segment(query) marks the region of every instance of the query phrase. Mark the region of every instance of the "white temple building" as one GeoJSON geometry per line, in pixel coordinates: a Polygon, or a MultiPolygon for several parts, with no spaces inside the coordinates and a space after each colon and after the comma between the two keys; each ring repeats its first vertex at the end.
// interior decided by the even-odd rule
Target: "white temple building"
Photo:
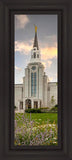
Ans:
{"type": "Polygon", "coordinates": [[[35,26],[35,34],[33,47],[31,51],[31,57],[30,62],[25,69],[25,76],[23,78],[23,84],[15,84],[15,106],[16,106],[18,111],[23,110],[30,108],[41,108],[48,107],[50,108],[52,106],[51,101],[53,101],[54,105],[57,104],[57,82],[50,82],[48,77],[44,71],[44,66],[41,61],[41,56],[38,44],[37,35],[37,26],[35,26]]]}

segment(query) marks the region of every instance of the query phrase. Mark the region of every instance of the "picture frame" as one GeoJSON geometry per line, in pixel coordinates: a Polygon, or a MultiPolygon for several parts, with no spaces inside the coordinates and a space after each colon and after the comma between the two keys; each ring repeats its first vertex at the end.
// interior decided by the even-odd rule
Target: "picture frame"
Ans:
{"type": "MultiPolygon", "coordinates": [[[[55,44],[58,43],[56,39],[58,39],[56,35],[53,37],[56,37],[54,42],[52,45],[53,48],[53,45],[56,51],[51,53],[54,53],[54,59],[51,59],[47,58],[47,62],[45,55],[42,60],[42,56],[43,52],[38,52],[41,50],[35,50],[36,48],[39,49],[38,46],[36,47],[33,47],[33,51],[32,49],[30,55],[29,51],[24,52],[24,50],[26,46],[24,48],[24,43],[23,45],[23,52],[19,52],[16,51],[16,44],[20,42],[25,43],[28,43],[29,39],[30,30],[28,29],[26,36],[27,37],[28,35],[28,40],[23,41],[23,39],[21,42],[20,35],[18,41],[16,38],[18,36],[19,30],[16,25],[19,19],[23,17],[22,23],[25,19],[25,17],[29,19],[29,16],[31,19],[34,18],[34,20],[38,25],[41,31],[42,28],[43,28],[43,32],[42,30],[41,33],[41,37],[44,31],[43,39],[44,41],[42,46],[43,46],[45,42],[45,46],[47,45],[47,48],[51,49],[51,46],[48,47],[49,42],[48,41],[50,36],[52,40],[53,35],[52,35],[48,33],[45,34],[45,28],[47,25],[47,32],[49,32],[49,27],[53,26],[49,24],[49,17],[50,19],[50,23],[52,23],[53,18],[55,29],[54,31],[54,27],[52,29],[53,32],[57,32],[52,34],[57,34],[58,22],[60,25],[60,21],[57,19],[60,19],[60,14],[56,13],[57,12],[48,11],[48,13],[43,13],[42,15],[41,11],[37,11],[40,13],[36,13],[36,11],[26,14],[24,10],[24,13],[18,14],[14,11],[14,16],[15,20],[11,20],[15,22],[14,26],[15,30],[14,33],[15,37],[15,42],[14,49],[15,47],[14,54],[14,69],[15,67],[14,76],[14,105],[17,109],[14,109],[14,121],[16,125],[14,127],[15,130],[14,135],[15,139],[11,141],[13,142],[14,141],[16,148],[26,148],[25,144],[26,146],[27,144],[27,149],[29,148],[30,149],[35,148],[36,150],[41,148],[43,149],[48,148],[59,148],[61,145],[61,136],[57,137],[58,133],[60,135],[61,133],[60,128],[60,120],[58,120],[58,113],[60,118],[60,106],[58,111],[53,111],[53,114],[52,111],[52,107],[58,104],[57,97],[58,90],[58,86],[57,82],[54,82],[57,80],[52,80],[54,81],[53,83],[47,79],[50,75],[57,75],[58,78],[58,59],[57,48],[55,44]],[[23,122],[23,126],[26,126],[24,133],[20,131],[19,132],[20,133],[22,133],[21,136],[26,137],[23,141],[20,138],[18,138],[18,126],[21,127],[23,122]],[[23,71],[23,75],[25,70],[25,76],[22,83],[18,82],[16,83],[17,78],[20,74],[18,73],[22,73],[22,69],[23,71]],[[49,68],[51,69],[53,64],[55,68],[53,74],[52,73],[52,69],[49,76],[49,68]],[[41,63],[45,63],[48,73],[43,72],[43,67],[45,71],[45,66],[41,63]],[[49,60],[53,60],[56,62],[49,61],[52,62],[52,66],[48,66],[48,64],[49,60]],[[17,55],[21,56],[20,57],[19,60],[17,65],[17,55]],[[19,64],[20,62],[22,66],[22,61],[23,59],[23,70],[19,64]],[[37,114],[35,113],[26,113],[28,112],[41,112],[37,114]],[[23,57],[25,53],[28,54],[28,57],[23,57]],[[21,71],[17,70],[17,66],[19,66],[20,67],[21,71]],[[51,130],[49,132],[46,130],[50,128],[49,126],[51,126],[51,130]],[[25,123],[28,118],[28,120],[29,124],[25,123]],[[29,57],[29,62],[27,65],[26,63],[28,60],[29,57]],[[46,45],[45,37],[47,39],[47,43],[46,45]],[[51,120],[51,116],[52,117],[54,116],[53,120],[51,120]],[[27,74],[27,69],[28,71],[28,77],[26,76],[27,74]],[[23,102],[23,104],[21,107],[21,102],[23,102]],[[50,136],[51,137],[52,134],[52,138],[47,138],[50,136]],[[30,121],[32,124],[34,125],[30,125],[30,121]],[[20,59],[22,56],[22,60],[20,60],[20,59]],[[50,90],[47,90],[47,86],[48,88],[50,90]],[[52,89],[54,91],[51,91],[51,87],[52,89]],[[39,25],[38,22],[38,18],[39,20],[39,25]],[[25,67],[25,63],[26,65],[26,70],[25,67]],[[52,101],[53,102],[55,103],[53,105],[52,101]],[[53,126],[51,125],[55,126],[57,127],[52,127],[53,126]],[[34,54],[33,56],[33,52],[34,50],[34,54]],[[32,147],[28,147],[30,145],[32,147]],[[48,77],[47,78],[47,73],[48,75],[48,77]],[[48,98],[51,97],[51,99],[48,98]],[[50,118],[47,117],[50,116],[50,118]],[[40,26],[41,23],[41,28],[40,26]],[[45,23],[44,27],[43,26],[45,23]],[[43,77],[43,82],[42,80],[43,77]],[[21,84],[24,83],[23,85],[21,84]],[[43,91],[42,89],[43,86],[43,91]],[[47,95],[48,92],[48,97],[47,95]],[[29,101],[30,103],[27,102],[29,101]],[[49,110],[48,108],[49,105],[49,110]],[[22,121],[21,119],[22,116],[22,121]],[[58,130],[57,128],[58,125],[58,130]]],[[[21,38],[25,36],[27,25],[26,26],[26,27],[22,29],[21,28],[22,32],[21,38]]],[[[28,25],[32,24],[31,28],[33,32],[32,26],[34,29],[33,22],[32,23],[30,19],[30,23],[28,25]]],[[[46,56],[51,55],[49,51],[46,52],[48,53],[44,52],[46,56]]],[[[38,38],[34,41],[35,46],[36,46],[37,42],[38,42],[38,38]]],[[[61,61],[61,56],[59,56],[59,61],[61,61]]],[[[37,31],[36,29],[35,35],[37,36],[37,31]]],[[[24,76],[22,75],[21,74],[20,79],[24,76]]],[[[28,47],[29,43],[27,46],[28,49],[28,47]]],[[[20,134],[19,133],[19,137],[20,137],[20,134]]]]}
{"type": "Polygon", "coordinates": [[[71,124],[72,118],[71,114],[72,109],[71,104],[71,91],[72,85],[71,80],[72,82],[71,67],[71,62],[72,54],[71,56],[72,50],[71,46],[72,38],[72,29],[71,31],[72,25],[71,18],[72,8],[72,4],[70,0],[62,1],[51,1],[49,0],[48,2],[44,1],[35,2],[29,1],[31,2],[19,1],[18,2],[15,0],[14,2],[5,0],[5,1],[0,3],[0,11],[1,31],[0,29],[1,35],[1,64],[1,78],[2,76],[1,83],[1,110],[0,114],[1,130],[0,143],[1,147],[0,152],[1,159],[25,159],[44,159],[64,159],[68,159],[66,160],[72,159],[72,133],[71,124]],[[13,20],[13,16],[15,12],[20,13],[32,13],[30,12],[41,13],[55,12],[57,13],[58,12],[60,20],[59,21],[59,49],[59,53],[62,52],[64,56],[61,55],[60,60],[58,66],[59,64],[59,75],[59,94],[61,98],[59,102],[60,106],[62,105],[59,112],[60,112],[59,121],[60,130],[61,130],[59,137],[60,137],[60,143],[61,141],[59,148],[52,148],[54,147],[44,148],[40,147],[40,149],[36,147],[36,148],[32,147],[32,149],[25,147],[27,148],[14,148],[13,143],[13,134],[11,134],[15,131],[13,129],[14,111],[13,107],[11,108],[10,106],[13,106],[13,92],[14,92],[13,88],[14,82],[13,84],[14,74],[14,67],[13,69],[14,63],[14,56],[9,54],[11,50],[11,53],[14,53],[14,32],[13,28],[14,24],[13,20]]]}

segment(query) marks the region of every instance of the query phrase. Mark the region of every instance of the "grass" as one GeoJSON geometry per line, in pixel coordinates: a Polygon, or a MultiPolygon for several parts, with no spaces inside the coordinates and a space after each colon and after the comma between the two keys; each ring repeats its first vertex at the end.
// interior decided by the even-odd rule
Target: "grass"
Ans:
{"type": "MultiPolygon", "coordinates": [[[[57,119],[58,113],[31,113],[31,116],[30,114],[30,113],[25,113],[25,117],[30,119],[30,115],[31,117],[31,120],[33,120],[37,123],[36,124],[38,123],[38,125],[46,124],[48,120],[49,122],[50,123],[52,124],[55,120],[56,125],[57,123],[57,119]]],[[[15,116],[15,120],[19,121],[18,122],[19,127],[23,125],[23,119],[22,121],[23,113],[16,113],[15,116]]]]}
{"type": "Polygon", "coordinates": [[[59,114],[55,113],[24,113],[26,114],[20,113],[15,113],[15,135],[14,144],[17,145],[57,145],[58,143],[58,133],[57,116],[59,114]]]}

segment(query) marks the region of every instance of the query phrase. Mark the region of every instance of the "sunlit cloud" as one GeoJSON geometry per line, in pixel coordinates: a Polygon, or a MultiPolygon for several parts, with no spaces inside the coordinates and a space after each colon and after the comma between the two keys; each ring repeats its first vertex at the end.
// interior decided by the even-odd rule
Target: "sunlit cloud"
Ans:
{"type": "Polygon", "coordinates": [[[32,45],[27,42],[17,41],[15,41],[15,53],[17,50],[20,54],[25,55],[26,55],[30,54],[32,47],[32,45]]]}
{"type": "Polygon", "coordinates": [[[48,75],[50,82],[52,82],[56,81],[57,83],[57,73],[49,73],[48,75]]]}
{"type": "Polygon", "coordinates": [[[53,82],[53,77],[49,76],[50,83],[52,80],[53,82]]]}
{"type": "Polygon", "coordinates": [[[42,63],[46,69],[46,62],[41,61],[43,62],[42,63]]]}
{"type": "Polygon", "coordinates": [[[42,63],[46,69],[47,68],[49,67],[50,69],[52,62],[53,61],[47,60],[49,61],[46,60],[44,61],[42,61],[42,63]]]}
{"type": "Polygon", "coordinates": [[[21,27],[21,29],[25,27],[27,23],[31,22],[30,21],[27,15],[15,15],[15,25],[17,26],[14,26],[18,29],[20,29],[21,27]]]}
{"type": "Polygon", "coordinates": [[[41,57],[43,60],[54,59],[52,58],[57,58],[57,48],[55,47],[48,47],[46,48],[41,48],[41,57]]]}
{"type": "Polygon", "coordinates": [[[22,68],[15,66],[15,69],[18,71],[22,71],[22,68]]]}
{"type": "Polygon", "coordinates": [[[52,61],[48,61],[48,67],[50,67],[52,63],[52,61]]]}
{"type": "MultiPolygon", "coordinates": [[[[33,46],[32,44],[34,44],[30,42],[32,42],[32,40],[28,42],[23,41],[25,42],[19,41],[15,41],[15,53],[17,51],[21,54],[27,55],[30,54],[31,50],[33,46]]],[[[45,48],[41,48],[41,59],[44,60],[49,60],[55,58],[57,58],[57,48],[55,47],[43,47],[45,48]]],[[[48,62],[49,66],[51,63],[52,62],[48,62]]]]}

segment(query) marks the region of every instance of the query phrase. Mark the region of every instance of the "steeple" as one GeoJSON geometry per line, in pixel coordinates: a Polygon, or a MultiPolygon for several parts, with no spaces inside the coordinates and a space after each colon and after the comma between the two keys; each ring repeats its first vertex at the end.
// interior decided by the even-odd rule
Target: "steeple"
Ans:
{"type": "Polygon", "coordinates": [[[37,50],[39,50],[37,37],[37,26],[35,26],[35,34],[33,47],[37,47],[37,50]]]}
{"type": "Polygon", "coordinates": [[[39,62],[41,61],[41,57],[40,52],[38,45],[37,34],[37,26],[35,26],[35,35],[34,40],[33,49],[31,51],[31,58],[30,62],[32,63],[39,62]]]}

